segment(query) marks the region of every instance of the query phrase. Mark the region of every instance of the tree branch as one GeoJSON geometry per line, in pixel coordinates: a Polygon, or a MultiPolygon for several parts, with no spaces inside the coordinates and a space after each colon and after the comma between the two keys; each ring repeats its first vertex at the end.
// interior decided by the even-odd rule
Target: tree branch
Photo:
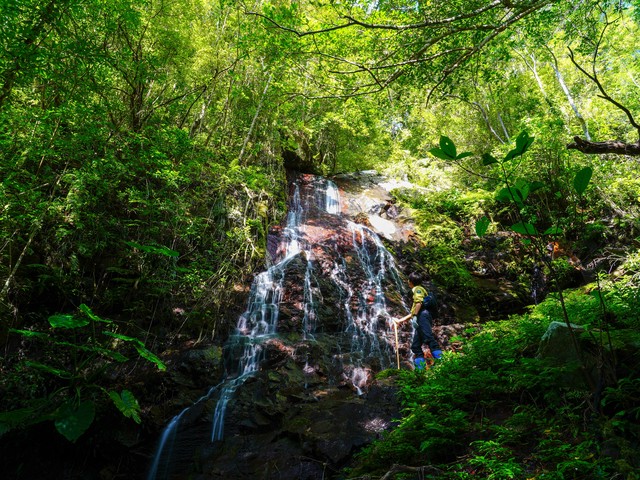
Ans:
{"type": "Polygon", "coordinates": [[[593,142],[574,137],[574,142],[567,145],[567,149],[575,149],[584,153],[590,154],[609,153],[615,153],[627,155],[639,155],[640,153],[636,153],[640,143],[640,124],[638,124],[629,108],[613,98],[608,94],[598,76],[596,66],[597,58],[601,44],[608,26],[614,23],[610,21],[606,16],[606,12],[602,11],[605,18],[605,24],[594,47],[594,52],[592,58],[592,73],[587,72],[585,68],[581,66],[575,58],[573,50],[568,46],[569,57],[574,66],[595,84],[600,92],[598,96],[612,104],[620,110],[625,113],[630,124],[636,129],[638,136],[638,144],[630,144],[620,141],[593,142]]]}
{"type": "Polygon", "coordinates": [[[264,19],[279,29],[292,33],[299,37],[322,34],[354,26],[358,26],[369,29],[384,30],[403,31],[415,29],[429,28],[446,26],[464,19],[474,18],[503,4],[502,0],[495,0],[488,5],[477,9],[471,12],[466,13],[439,20],[421,22],[413,24],[400,25],[386,24],[374,24],[362,21],[348,15],[340,16],[347,22],[318,30],[300,31],[280,24],[268,16],[254,11],[245,10],[245,14],[255,16],[264,19]]]}
{"type": "Polygon", "coordinates": [[[516,22],[547,5],[551,4],[554,0],[514,1],[492,0],[488,4],[475,9],[443,18],[399,25],[370,23],[346,13],[337,13],[343,23],[313,30],[303,31],[280,23],[268,15],[245,8],[245,13],[262,19],[278,29],[295,35],[299,38],[309,36],[316,38],[323,34],[354,27],[370,30],[391,31],[401,34],[408,31],[424,30],[423,41],[414,48],[406,48],[409,42],[398,39],[407,53],[404,57],[389,61],[389,55],[370,63],[345,59],[317,50],[314,54],[324,56],[340,63],[344,63],[356,68],[342,69],[335,67],[328,72],[335,75],[354,75],[361,74],[369,76],[373,81],[351,87],[348,93],[338,93],[316,96],[312,98],[342,98],[377,93],[382,90],[407,73],[407,69],[417,64],[421,64],[457,52],[461,54],[452,58],[442,70],[443,74],[430,90],[429,97],[447,78],[470,58],[481,50],[500,33],[516,22]],[[445,46],[444,51],[428,55],[428,50],[442,44],[445,40],[468,32],[488,32],[478,43],[455,47],[445,46]],[[378,76],[375,72],[393,68],[397,69],[385,78],[378,76]],[[495,21],[489,17],[485,22],[483,16],[494,11],[495,21]],[[470,25],[470,20],[476,24],[470,25]]]}
{"type": "Polygon", "coordinates": [[[583,139],[577,136],[575,136],[572,143],[567,145],[567,149],[574,149],[586,154],[618,154],[632,156],[640,156],[640,143],[631,144],[620,141],[614,141],[594,142],[583,139]]]}

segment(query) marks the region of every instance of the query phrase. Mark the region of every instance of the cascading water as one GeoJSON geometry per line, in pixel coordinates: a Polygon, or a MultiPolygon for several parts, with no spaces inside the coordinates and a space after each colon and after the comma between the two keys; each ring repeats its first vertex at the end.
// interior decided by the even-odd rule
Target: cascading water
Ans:
{"type": "MultiPolygon", "coordinates": [[[[351,351],[338,355],[344,378],[361,394],[369,381],[370,369],[365,362],[377,357],[378,368],[388,368],[394,364],[393,344],[380,340],[381,332],[388,331],[385,324],[389,317],[384,290],[390,285],[401,293],[404,289],[392,257],[384,247],[376,234],[367,227],[340,219],[341,201],[337,186],[331,181],[315,177],[311,184],[313,195],[302,195],[298,183],[294,184],[288,213],[275,263],[265,271],[256,276],[252,285],[246,310],[239,318],[235,331],[226,344],[225,379],[189,408],[185,409],[170,422],[164,431],[147,480],[166,479],[184,467],[185,459],[172,457],[188,456],[188,452],[178,455],[175,450],[180,441],[180,430],[185,418],[194,416],[193,410],[198,405],[201,411],[207,402],[217,397],[209,440],[213,444],[224,439],[224,427],[227,408],[237,389],[258,372],[265,359],[265,345],[276,337],[281,305],[286,288],[286,273],[295,259],[305,265],[304,278],[299,286],[300,333],[303,340],[314,343],[319,321],[317,308],[323,301],[319,286],[316,252],[322,253],[313,237],[323,230],[316,218],[307,220],[307,213],[331,218],[351,238],[343,242],[352,252],[348,259],[337,253],[337,239],[323,243],[324,252],[335,249],[332,266],[327,274],[340,294],[341,301],[339,306],[345,320],[344,334],[349,338],[346,347],[351,351]],[[348,270],[357,270],[360,285],[353,285],[348,270]]],[[[314,368],[305,362],[304,375],[313,373],[314,368]]],[[[183,450],[196,449],[195,445],[187,446],[183,450]]]]}
{"type": "MultiPolygon", "coordinates": [[[[257,275],[252,285],[247,308],[238,321],[235,334],[230,337],[226,348],[235,354],[236,361],[234,365],[226,365],[227,374],[219,389],[219,397],[214,410],[211,437],[212,442],[221,440],[224,435],[224,421],[228,403],[237,388],[258,370],[262,359],[264,341],[276,333],[279,306],[281,299],[285,266],[301,249],[302,237],[300,227],[304,212],[300,199],[299,186],[295,185],[284,231],[284,254],[282,259],[266,271],[257,275]]],[[[172,468],[173,448],[182,417],[191,407],[182,412],[171,421],[164,431],[147,479],[156,480],[167,478],[172,468]]],[[[208,400],[215,391],[204,397],[208,400]]]]}
{"type": "MultiPolygon", "coordinates": [[[[351,373],[351,380],[358,393],[362,393],[362,388],[367,382],[369,378],[369,373],[362,365],[362,358],[375,357],[381,361],[381,368],[389,368],[393,363],[393,352],[388,342],[380,342],[380,322],[387,322],[391,319],[387,307],[385,295],[385,281],[390,279],[394,283],[396,288],[402,291],[403,285],[398,273],[393,257],[384,246],[377,235],[370,228],[349,221],[348,226],[352,233],[352,243],[364,275],[364,281],[359,290],[358,306],[354,315],[347,315],[349,322],[346,330],[351,336],[351,352],[362,352],[361,358],[354,361],[351,373]]],[[[352,288],[347,285],[348,289],[352,292],[352,288]]]]}

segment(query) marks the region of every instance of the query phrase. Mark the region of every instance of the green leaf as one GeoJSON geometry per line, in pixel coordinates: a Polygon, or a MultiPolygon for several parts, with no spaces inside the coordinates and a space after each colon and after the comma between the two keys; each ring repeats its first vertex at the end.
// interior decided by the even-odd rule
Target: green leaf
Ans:
{"type": "Polygon", "coordinates": [[[530,223],[524,222],[519,222],[511,226],[511,228],[514,232],[526,235],[537,235],[538,233],[534,225],[530,223]]]}
{"type": "Polygon", "coordinates": [[[47,398],[29,399],[29,406],[24,408],[4,412],[0,412],[0,437],[9,431],[15,428],[22,428],[52,419],[49,413],[43,413],[50,404],[50,399],[47,398]]]}
{"type": "Polygon", "coordinates": [[[52,374],[61,378],[70,379],[74,376],[70,372],[52,367],[48,365],[37,362],[31,361],[26,361],[25,364],[27,366],[48,373],[52,374]]]}
{"type": "Polygon", "coordinates": [[[120,363],[124,363],[124,362],[128,361],[128,358],[116,351],[107,349],[100,348],[96,348],[95,350],[96,352],[112,359],[120,363]]]}
{"type": "Polygon", "coordinates": [[[485,216],[481,217],[476,223],[475,228],[476,234],[480,237],[484,236],[490,224],[490,219],[485,216]]]}
{"type": "Polygon", "coordinates": [[[598,301],[602,301],[603,299],[603,297],[601,291],[597,289],[595,289],[590,292],[590,295],[597,299],[598,301]]]}
{"type": "Polygon", "coordinates": [[[512,201],[512,197],[508,188],[502,188],[496,195],[496,199],[499,201],[503,201],[508,202],[512,201]]]}
{"type": "Polygon", "coordinates": [[[21,409],[4,412],[0,412],[0,437],[10,430],[21,424],[28,424],[28,419],[34,414],[34,410],[31,408],[23,408],[21,409]]]}
{"type": "Polygon", "coordinates": [[[578,195],[582,195],[588,186],[590,182],[592,176],[593,170],[591,167],[585,167],[578,172],[575,177],[573,183],[576,191],[578,195]]]}
{"type": "Polygon", "coordinates": [[[95,406],[93,402],[89,401],[85,401],[80,403],[77,407],[70,403],[63,404],[56,414],[57,419],[55,422],[56,429],[66,438],[73,443],[87,430],[94,420],[95,414],[95,406]]]}
{"type": "Polygon", "coordinates": [[[495,157],[488,153],[484,153],[482,156],[482,162],[484,166],[487,166],[498,162],[498,161],[495,157]]]}
{"type": "Polygon", "coordinates": [[[58,314],[49,317],[48,320],[50,324],[53,328],[66,328],[71,329],[83,327],[89,324],[89,320],[82,318],[77,318],[72,315],[66,314],[58,314]]]}
{"type": "Polygon", "coordinates": [[[429,150],[429,152],[434,156],[441,159],[446,160],[453,160],[454,158],[449,157],[446,153],[439,148],[435,147],[429,150]]]}
{"type": "Polygon", "coordinates": [[[471,152],[464,152],[460,154],[459,153],[456,157],[456,160],[459,160],[473,155],[473,153],[471,152]]]}
{"type": "Polygon", "coordinates": [[[519,156],[523,155],[529,148],[534,141],[534,137],[529,136],[525,130],[518,135],[516,139],[516,148],[515,148],[508,152],[504,159],[505,161],[510,160],[519,156]]]}
{"type": "Polygon", "coordinates": [[[444,135],[440,137],[440,143],[439,141],[440,148],[444,153],[452,159],[456,159],[457,153],[455,145],[451,139],[444,135]]]}
{"type": "Polygon", "coordinates": [[[123,390],[120,394],[115,391],[109,391],[109,395],[115,405],[125,417],[133,419],[137,424],[141,423],[140,412],[140,407],[138,402],[134,395],[129,390],[123,390]]]}
{"type": "Polygon", "coordinates": [[[150,351],[145,348],[135,344],[135,347],[138,352],[140,356],[151,362],[155,364],[160,371],[166,371],[166,365],[154,354],[150,351]]]}
{"type": "Polygon", "coordinates": [[[144,343],[140,340],[134,337],[132,337],[117,333],[104,330],[103,333],[104,334],[111,337],[136,344],[137,346],[144,347],[144,343]]]}
{"type": "Polygon", "coordinates": [[[107,319],[103,319],[94,313],[92,311],[90,307],[89,308],[86,304],[82,304],[78,307],[80,311],[81,311],[86,315],[92,320],[97,322],[108,323],[108,324],[113,323],[112,321],[107,319]]]}
{"type": "Polygon", "coordinates": [[[554,226],[552,226],[543,232],[543,235],[560,235],[564,232],[563,231],[560,227],[554,226]]]}
{"type": "Polygon", "coordinates": [[[504,158],[504,161],[507,161],[512,159],[518,156],[517,150],[515,149],[511,149],[504,158]]]}
{"type": "Polygon", "coordinates": [[[510,188],[505,187],[500,190],[496,196],[496,200],[510,202],[512,201],[521,205],[524,199],[523,193],[516,187],[508,187],[510,188]]]}
{"type": "Polygon", "coordinates": [[[16,329],[9,329],[9,332],[19,334],[25,337],[32,337],[49,339],[52,338],[48,334],[40,332],[26,330],[16,329]]]}
{"type": "Polygon", "coordinates": [[[516,151],[517,149],[520,155],[524,154],[529,148],[532,144],[534,140],[534,137],[530,137],[526,131],[522,131],[516,139],[516,151]]]}
{"type": "Polygon", "coordinates": [[[176,251],[164,246],[144,245],[131,241],[127,241],[124,243],[131,247],[142,251],[148,253],[158,254],[171,257],[179,257],[180,253],[176,251]]]}

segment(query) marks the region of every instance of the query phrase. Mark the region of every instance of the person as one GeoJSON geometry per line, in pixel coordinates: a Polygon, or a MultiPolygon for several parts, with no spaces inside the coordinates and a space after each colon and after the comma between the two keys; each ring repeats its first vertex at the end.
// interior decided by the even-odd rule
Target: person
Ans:
{"type": "Polygon", "coordinates": [[[436,360],[442,358],[442,351],[438,343],[433,334],[431,325],[432,317],[428,309],[429,304],[434,301],[425,288],[420,285],[421,281],[420,275],[413,271],[408,278],[408,284],[412,290],[413,298],[413,304],[410,313],[404,317],[394,320],[395,324],[400,324],[412,318],[414,319],[414,335],[411,346],[411,350],[414,355],[414,362],[417,369],[424,369],[426,366],[422,345],[426,343],[430,350],[432,355],[436,360]]]}

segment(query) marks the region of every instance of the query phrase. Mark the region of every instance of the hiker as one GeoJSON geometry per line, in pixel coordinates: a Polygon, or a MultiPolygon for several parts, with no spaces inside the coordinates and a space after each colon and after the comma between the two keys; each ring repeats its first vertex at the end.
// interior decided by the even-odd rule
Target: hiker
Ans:
{"type": "Polygon", "coordinates": [[[440,359],[442,355],[442,351],[432,332],[432,317],[428,309],[429,306],[435,302],[434,297],[428,293],[426,289],[420,285],[421,281],[420,275],[413,271],[408,278],[408,282],[413,294],[413,304],[410,313],[406,316],[399,319],[394,319],[395,324],[399,324],[413,318],[414,334],[411,349],[414,355],[414,362],[417,369],[424,369],[426,365],[422,345],[426,342],[434,359],[440,359]]]}

